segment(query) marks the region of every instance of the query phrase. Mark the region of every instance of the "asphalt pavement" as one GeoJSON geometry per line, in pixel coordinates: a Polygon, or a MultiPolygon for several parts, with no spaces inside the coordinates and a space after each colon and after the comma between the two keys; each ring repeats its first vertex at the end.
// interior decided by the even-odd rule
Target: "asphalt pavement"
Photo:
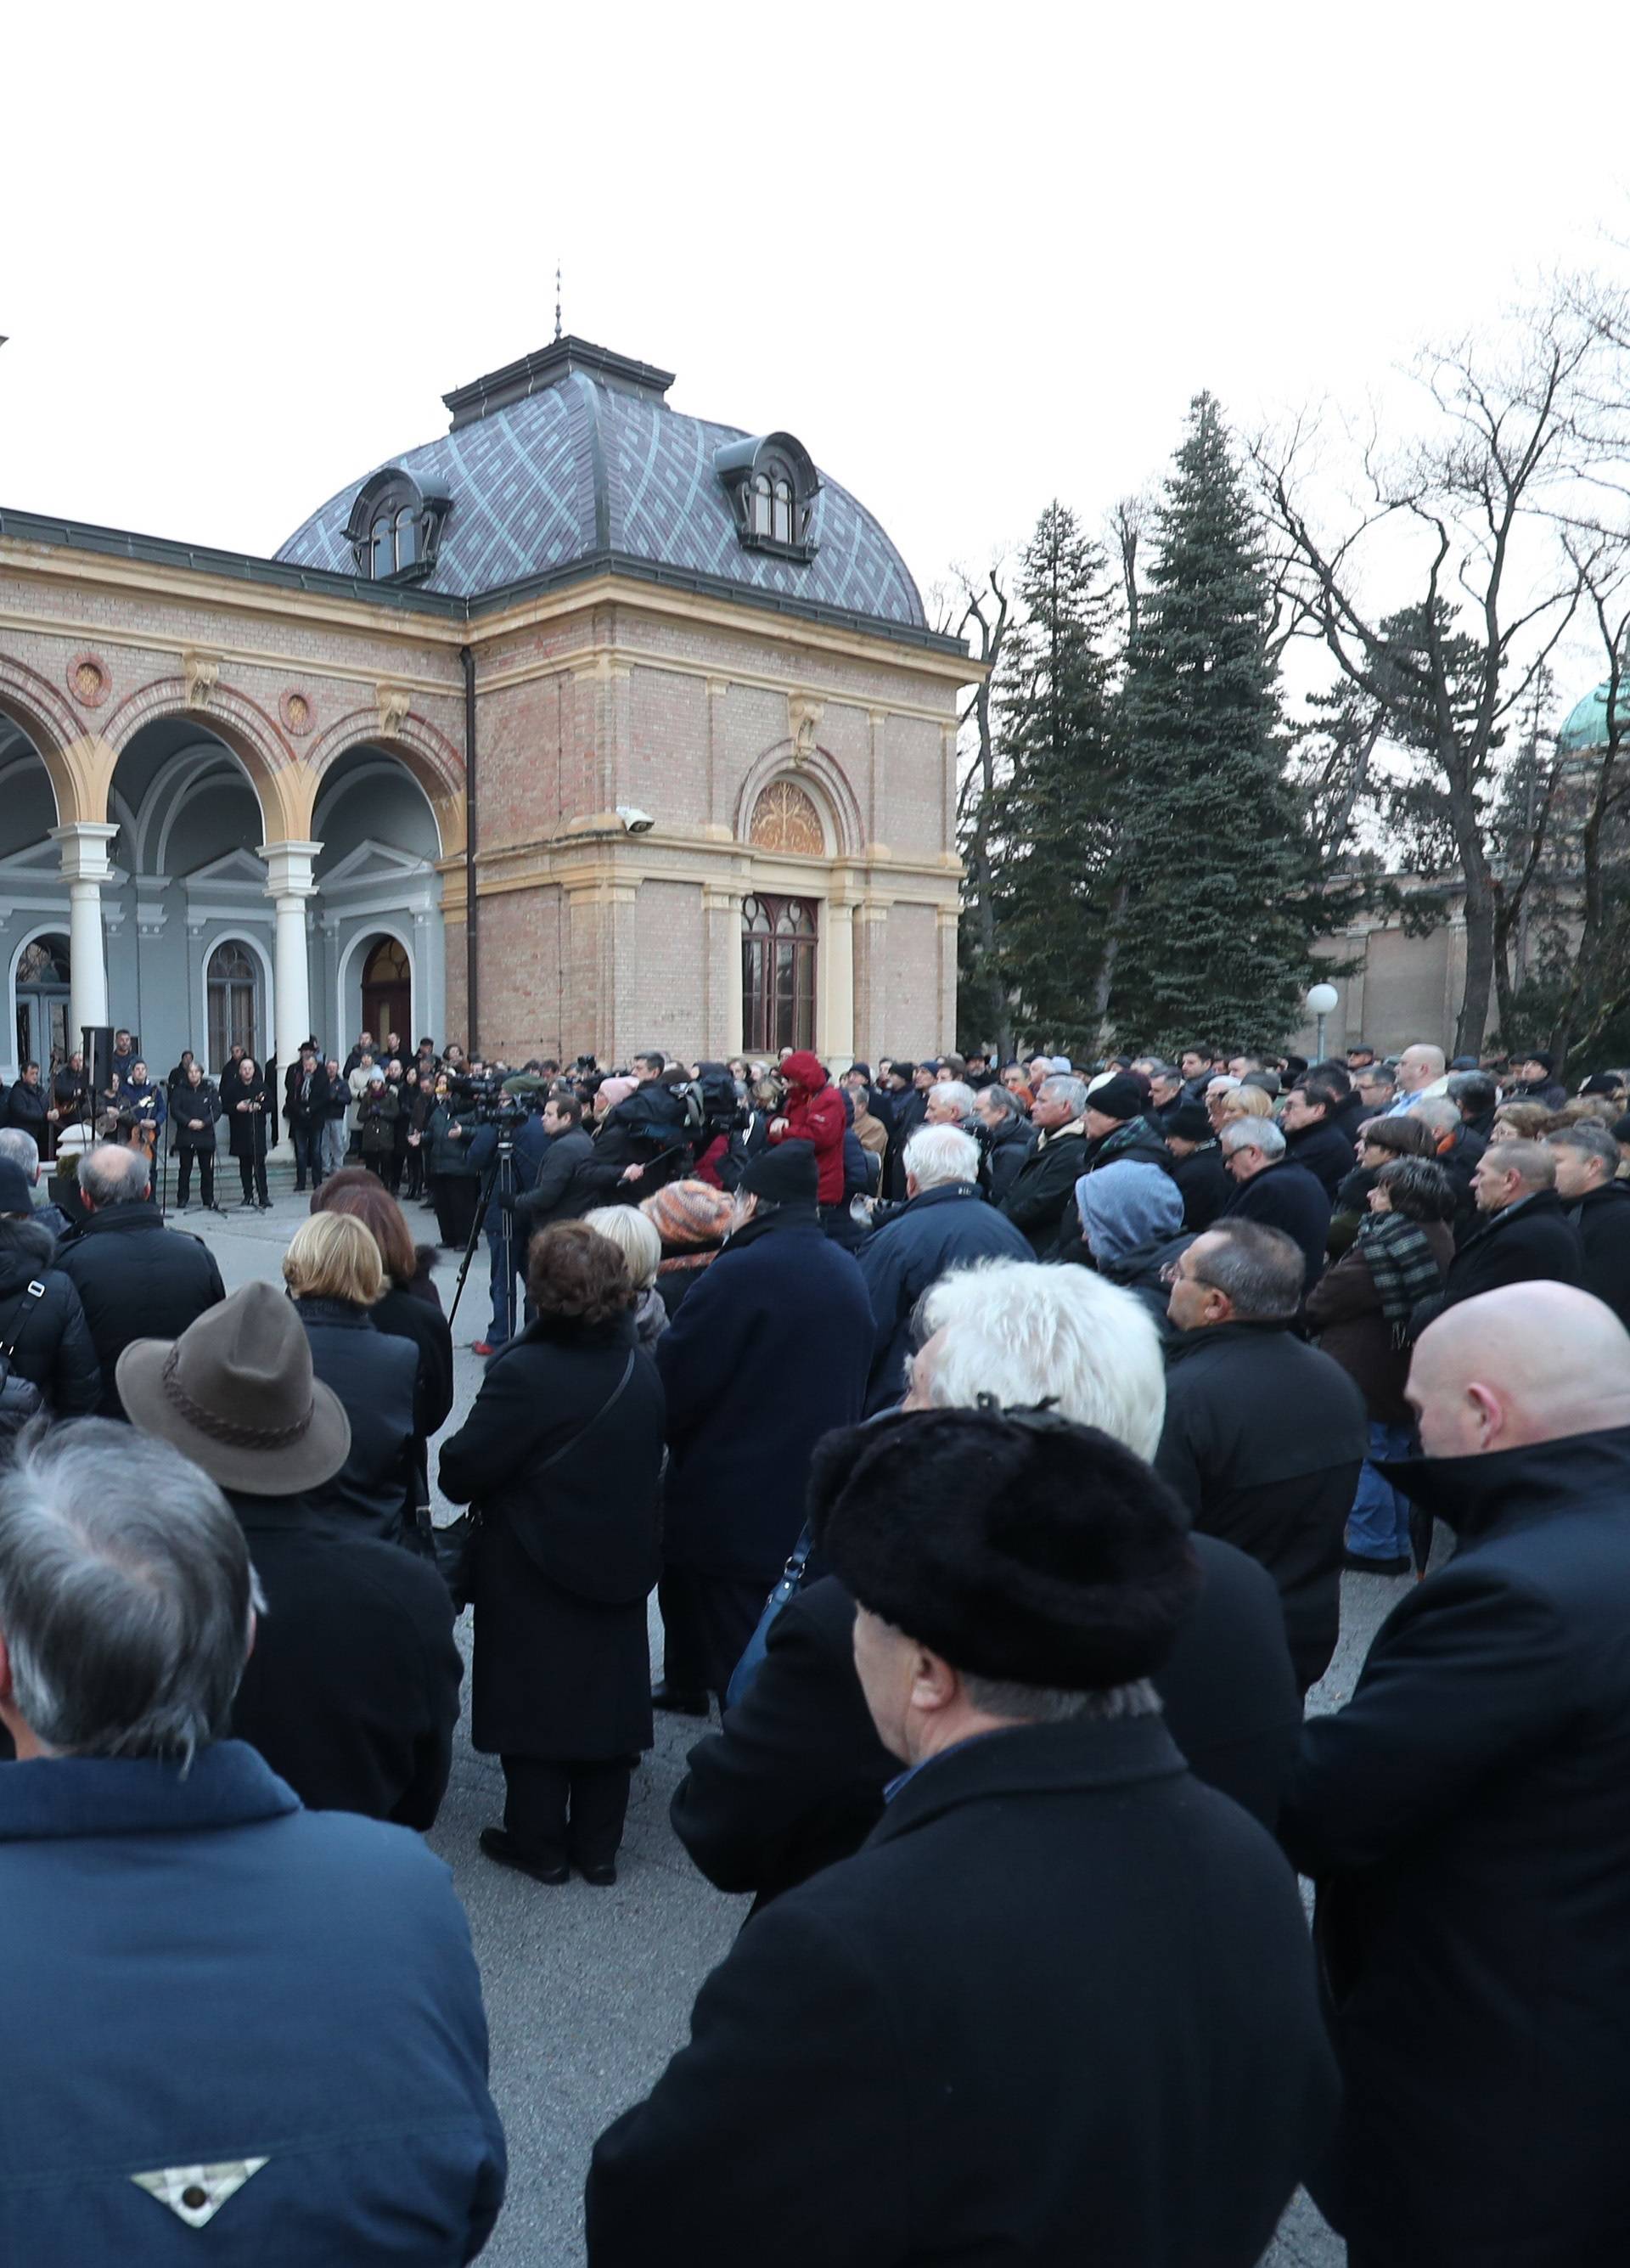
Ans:
{"type": "MultiPolygon", "coordinates": [[[[495,2268],[578,2268],[583,2260],[581,2191],[592,2142],[607,2124],[646,2091],[687,2036],[689,2013],[698,1986],[728,1951],[749,1902],[718,1894],[695,1873],[668,1825],[668,1803],[700,1725],[658,1718],[656,1748],[636,1774],[616,1885],[545,1888],[486,1861],[476,1846],[480,1829],[502,1818],[503,1785],[497,1760],[475,1754],[462,1723],[456,1736],[452,1784],[430,1842],[452,1869],[480,1962],[491,2036],[491,2084],[508,2137],[510,2176],[505,2209],[482,2261],[495,2268]]],[[[256,1277],[278,1280],[282,1254],[308,1202],[283,1193],[268,1213],[238,1211],[227,1192],[223,1217],[191,1212],[173,1225],[202,1234],[216,1253],[228,1291],[256,1277]]],[[[1407,1581],[1350,1574],[1343,1578],[1341,1640],[1327,1676],[1309,1696],[1310,1712],[1338,1708],[1347,1695],[1374,1632],[1407,1581]]],[[[454,1326],[456,1400],[447,1431],[460,1425],[479,1389],[484,1364],[470,1349],[488,1322],[485,1248],[477,1255],[454,1326]]],[[[1304,2196],[1290,2207],[1261,2268],[1342,2268],[1347,2250],[1304,2196]]],[[[458,1261],[443,1254],[434,1273],[445,1306],[451,1306],[458,1261]]],[[[434,1238],[434,1216],[408,1206],[415,1236],[434,1238]]],[[[652,1662],[660,1668],[661,1631],[652,1601],[652,1662]]],[[[465,1615],[459,1633],[467,1660],[471,1618],[465,1615]]]]}

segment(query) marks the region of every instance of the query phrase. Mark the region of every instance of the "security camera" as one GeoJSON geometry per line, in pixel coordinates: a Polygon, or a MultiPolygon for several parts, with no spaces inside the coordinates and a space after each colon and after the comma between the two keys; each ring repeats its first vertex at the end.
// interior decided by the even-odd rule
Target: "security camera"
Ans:
{"type": "Polygon", "coordinates": [[[651,815],[635,806],[620,806],[616,807],[616,815],[621,821],[627,832],[631,835],[640,835],[652,830],[656,823],[651,815]]]}

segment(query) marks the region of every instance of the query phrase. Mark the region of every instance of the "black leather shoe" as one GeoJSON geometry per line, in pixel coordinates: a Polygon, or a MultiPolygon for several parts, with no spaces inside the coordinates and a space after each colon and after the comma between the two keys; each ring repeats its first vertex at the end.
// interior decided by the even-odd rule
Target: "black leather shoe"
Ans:
{"type": "Polygon", "coordinates": [[[1411,1559],[1406,1556],[1393,1557],[1373,1557],[1344,1550],[1342,1556],[1342,1565],[1349,1571],[1390,1577],[1400,1577],[1407,1574],[1411,1568],[1411,1559]]]}
{"type": "Polygon", "coordinates": [[[595,1866],[581,1866],[578,1870],[584,1883],[597,1887],[613,1886],[617,1879],[617,1870],[613,1862],[595,1866]]]}
{"type": "Polygon", "coordinates": [[[535,1864],[525,1857],[509,1831],[500,1827],[488,1827],[480,1831],[479,1845],[482,1853],[496,1863],[520,1872],[541,1884],[556,1886],[567,1883],[570,1870],[564,1862],[552,1867],[535,1864]]]}
{"type": "Polygon", "coordinates": [[[664,1680],[652,1689],[650,1698],[653,1710],[698,1719],[706,1718],[709,1712],[708,1697],[705,1693],[686,1692],[672,1689],[664,1680]]]}

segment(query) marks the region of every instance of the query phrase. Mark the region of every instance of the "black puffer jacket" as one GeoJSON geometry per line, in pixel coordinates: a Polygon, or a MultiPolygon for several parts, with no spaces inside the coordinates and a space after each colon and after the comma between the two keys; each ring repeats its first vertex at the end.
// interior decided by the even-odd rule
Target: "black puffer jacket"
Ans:
{"type": "Polygon", "coordinates": [[[52,1415],[65,1418],[94,1413],[101,1399],[101,1373],[77,1292],[69,1278],[54,1266],[55,1239],[48,1227],[22,1218],[0,1217],[0,1344],[8,1341],[14,1328],[21,1327],[13,1365],[16,1373],[41,1387],[52,1415]],[[28,1301],[26,1289],[32,1280],[45,1285],[42,1298],[28,1301]]]}

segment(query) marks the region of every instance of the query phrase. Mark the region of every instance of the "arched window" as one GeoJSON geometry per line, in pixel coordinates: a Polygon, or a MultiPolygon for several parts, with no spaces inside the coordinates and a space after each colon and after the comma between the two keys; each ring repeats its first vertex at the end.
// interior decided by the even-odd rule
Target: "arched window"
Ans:
{"type": "Polygon", "coordinates": [[[759,474],[752,482],[750,496],[750,532],[756,536],[769,538],[772,529],[772,483],[767,475],[759,474]]]}
{"type": "Polygon", "coordinates": [[[61,933],[38,937],[25,946],[18,961],[15,984],[16,1027],[18,1071],[30,1060],[40,1062],[43,1073],[69,1053],[68,1018],[70,1007],[70,941],[61,933]]]}
{"type": "Polygon", "coordinates": [[[403,506],[395,516],[395,552],[394,567],[396,571],[412,565],[416,556],[418,515],[410,506],[403,506]]]}
{"type": "Polygon", "coordinates": [[[790,481],[783,476],[776,478],[774,483],[774,503],[773,521],[770,532],[774,541],[789,547],[793,539],[793,492],[790,481]]]}
{"type": "Polygon", "coordinates": [[[406,951],[397,939],[387,935],[379,938],[366,955],[362,969],[361,1028],[371,1032],[380,1049],[393,1031],[403,1046],[410,1045],[411,999],[411,968],[406,951]]]}
{"type": "Polygon", "coordinates": [[[740,540],[745,548],[763,549],[806,563],[819,549],[814,531],[815,509],[822,482],[806,448],[789,433],[778,432],[762,437],[742,437],[726,443],[715,453],[714,468],[731,500],[740,540]]]}
{"type": "Polygon", "coordinates": [[[227,939],[217,945],[209,956],[206,972],[208,1021],[208,1058],[210,1070],[218,1073],[229,1060],[233,1045],[240,1045],[259,1061],[257,1034],[260,1025],[260,966],[249,948],[241,940],[227,939]]]}
{"type": "Polygon", "coordinates": [[[813,909],[800,900],[753,895],[743,901],[744,1047],[748,1052],[774,1053],[785,1047],[809,1049],[814,1047],[817,932],[813,909]]]}
{"type": "Polygon", "coordinates": [[[400,467],[387,468],[371,477],[355,498],[346,530],[358,572],[372,580],[418,581],[432,571],[441,525],[451,508],[451,497],[444,482],[427,475],[417,479],[400,467]]]}
{"type": "Polygon", "coordinates": [[[393,523],[389,515],[380,515],[372,524],[370,549],[370,571],[373,580],[385,580],[394,571],[395,551],[393,523]]]}

